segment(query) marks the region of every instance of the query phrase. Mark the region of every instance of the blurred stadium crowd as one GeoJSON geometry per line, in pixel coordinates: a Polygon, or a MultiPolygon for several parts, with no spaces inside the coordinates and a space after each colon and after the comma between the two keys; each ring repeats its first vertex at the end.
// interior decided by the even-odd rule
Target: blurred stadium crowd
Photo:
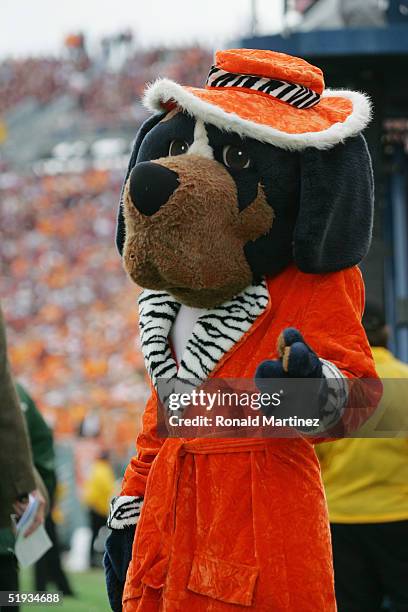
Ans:
{"type": "Polygon", "coordinates": [[[83,50],[66,48],[66,59],[42,58],[8,59],[0,63],[0,116],[17,104],[28,98],[33,98],[43,104],[47,104],[57,97],[66,94],[77,96],[81,111],[96,121],[111,125],[123,121],[132,114],[132,108],[139,100],[145,86],[159,75],[168,77],[180,82],[201,86],[211,63],[211,55],[206,51],[198,47],[175,49],[162,48],[150,51],[133,51],[130,40],[103,41],[102,53],[93,59],[83,50]]]}
{"type": "MultiPolygon", "coordinates": [[[[73,434],[79,431],[86,415],[95,411],[108,421],[109,443],[113,445],[133,442],[146,394],[143,364],[137,346],[137,290],[127,279],[114,245],[116,209],[124,173],[123,159],[118,168],[100,170],[89,164],[83,171],[39,175],[29,169],[25,172],[15,171],[3,161],[4,172],[0,184],[0,225],[3,231],[0,246],[0,292],[8,326],[10,355],[15,375],[27,386],[58,435],[73,434]]],[[[202,84],[211,61],[210,54],[199,48],[135,52],[129,46],[130,42],[123,36],[118,43],[127,45],[126,53],[113,70],[109,41],[104,44],[105,53],[92,60],[75,38],[64,59],[34,58],[5,60],[0,65],[0,116],[30,98],[45,106],[58,97],[67,94],[77,96],[77,105],[98,124],[132,118],[132,106],[139,103],[145,83],[159,76],[167,76],[182,82],[202,84]]],[[[139,124],[134,120],[129,142],[135,135],[139,124]]]]}
{"type": "Polygon", "coordinates": [[[135,345],[137,329],[135,289],[127,281],[113,243],[115,208],[122,178],[121,173],[88,170],[82,174],[16,178],[15,182],[0,190],[0,222],[2,229],[0,252],[2,271],[2,299],[9,326],[10,354],[16,374],[27,386],[54,422],[57,432],[70,432],[77,427],[88,409],[120,407],[133,410],[144,397],[137,374],[143,368],[135,345]]]}

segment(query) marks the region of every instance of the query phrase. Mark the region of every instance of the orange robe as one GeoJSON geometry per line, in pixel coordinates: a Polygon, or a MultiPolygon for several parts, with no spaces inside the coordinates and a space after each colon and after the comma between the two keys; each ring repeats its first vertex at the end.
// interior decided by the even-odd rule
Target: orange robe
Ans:
{"type": "MultiPolygon", "coordinates": [[[[324,492],[312,439],[304,437],[285,439],[158,439],[155,434],[157,397],[154,391],[146,406],[142,431],[137,440],[138,455],[132,459],[125,473],[122,495],[146,496],[137,528],[123,599],[123,612],[219,612],[253,610],[265,612],[330,612],[336,611],[329,526],[324,492]]],[[[346,377],[376,378],[370,347],[360,321],[364,304],[364,289],[360,271],[356,268],[324,275],[308,275],[291,266],[274,278],[268,280],[269,304],[248,331],[218,363],[211,375],[220,378],[253,378],[256,368],[263,360],[276,358],[277,337],[285,327],[296,327],[319,356],[334,363],[346,377]]]]}

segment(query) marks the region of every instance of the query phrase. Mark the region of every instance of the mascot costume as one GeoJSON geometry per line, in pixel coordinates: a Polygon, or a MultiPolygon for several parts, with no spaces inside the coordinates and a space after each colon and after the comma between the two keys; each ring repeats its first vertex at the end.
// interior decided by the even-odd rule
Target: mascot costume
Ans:
{"type": "Polygon", "coordinates": [[[186,87],[162,78],[146,89],[145,104],[152,113],[137,135],[122,193],[118,222],[117,243],[130,278],[144,289],[139,298],[141,344],[152,390],[146,406],[136,454],[125,471],[121,495],[111,502],[110,531],[104,561],[111,608],[128,612],[219,612],[253,610],[265,612],[332,612],[336,609],[328,518],[313,436],[302,435],[292,438],[160,438],[157,431],[158,383],[161,379],[253,379],[261,389],[263,380],[288,377],[336,381],[338,392],[322,404],[321,414],[327,431],[344,418],[351,379],[376,378],[370,348],[360,322],[364,305],[364,288],[358,265],[369,248],[373,210],[373,179],[369,153],[361,132],[370,120],[370,102],[362,92],[325,90],[322,70],[301,59],[272,51],[239,49],[217,52],[204,89],[186,87]]]}

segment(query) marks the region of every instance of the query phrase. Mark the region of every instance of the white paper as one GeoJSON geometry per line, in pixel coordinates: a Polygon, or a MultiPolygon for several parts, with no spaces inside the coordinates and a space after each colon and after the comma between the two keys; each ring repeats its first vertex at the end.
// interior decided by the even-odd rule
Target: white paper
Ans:
{"type": "Polygon", "coordinates": [[[27,508],[17,524],[15,550],[15,554],[21,567],[25,568],[31,565],[40,559],[52,546],[52,542],[47,534],[43,525],[40,525],[29,537],[24,537],[24,535],[32,524],[34,520],[39,503],[38,499],[30,495],[27,508]]]}

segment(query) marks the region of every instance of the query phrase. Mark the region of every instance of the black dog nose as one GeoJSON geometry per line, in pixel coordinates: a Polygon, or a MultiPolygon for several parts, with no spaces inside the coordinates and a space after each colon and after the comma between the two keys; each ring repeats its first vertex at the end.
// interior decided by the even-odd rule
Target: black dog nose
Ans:
{"type": "Polygon", "coordinates": [[[156,213],[168,200],[179,184],[177,173],[157,163],[147,162],[141,162],[134,167],[130,175],[129,190],[130,196],[135,207],[144,215],[150,216],[156,213]]]}

